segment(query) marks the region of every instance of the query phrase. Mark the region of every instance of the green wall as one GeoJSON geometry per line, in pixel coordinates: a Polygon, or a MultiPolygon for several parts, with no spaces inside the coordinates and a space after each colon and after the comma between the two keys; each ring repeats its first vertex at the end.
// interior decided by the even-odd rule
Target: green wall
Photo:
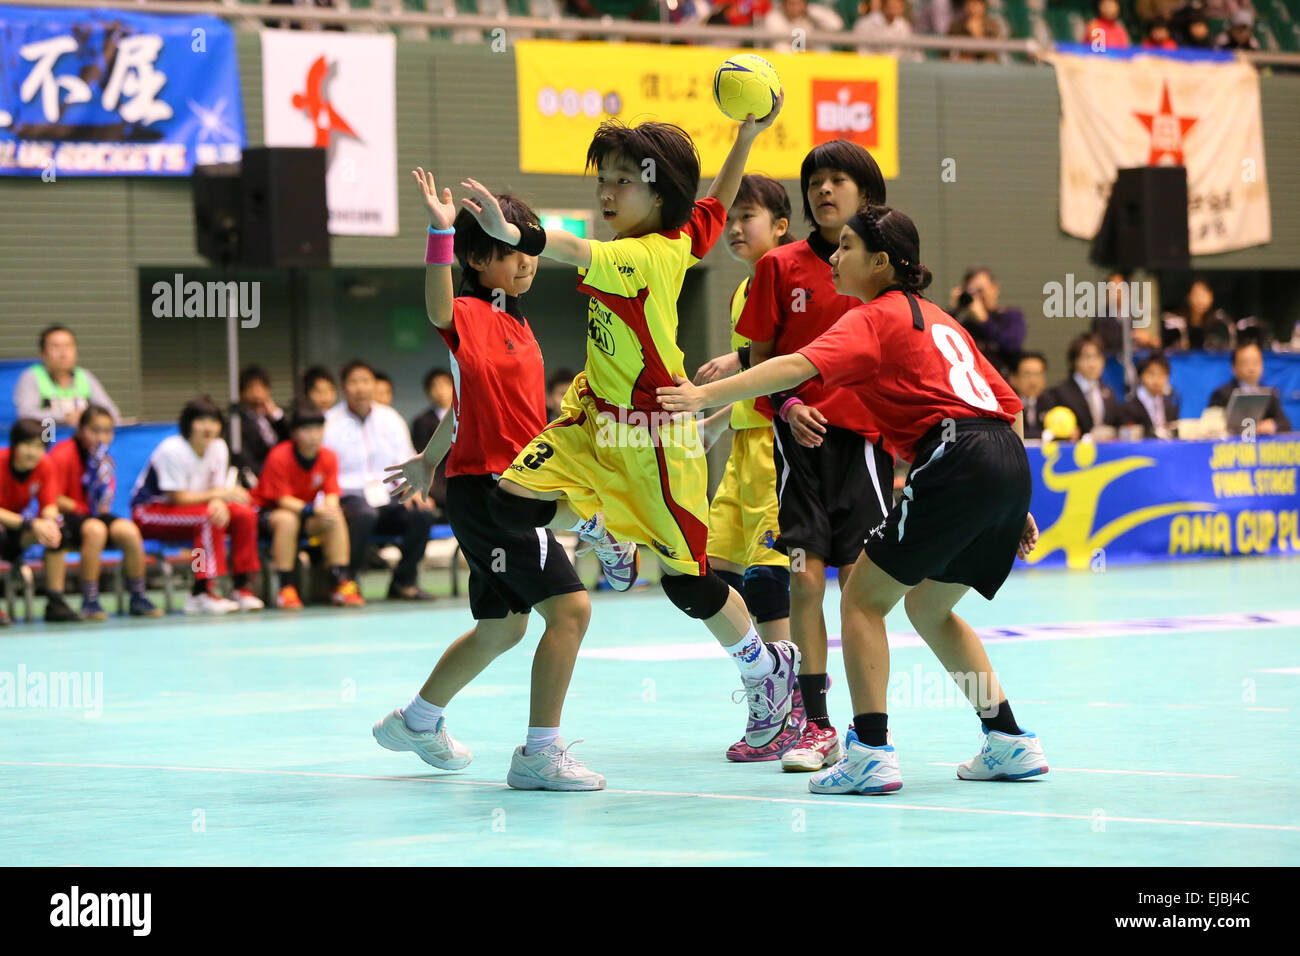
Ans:
{"type": "MultiPolygon", "coordinates": [[[[194,249],[189,184],[183,180],[8,179],[0,179],[0,356],[29,356],[39,327],[60,320],[78,331],[84,364],[95,371],[128,415],[169,419],[189,394],[225,391],[225,333],[220,320],[156,319],[149,312],[145,280],[180,269],[190,278],[214,278],[194,249]]],[[[425,219],[406,170],[423,164],[450,185],[471,174],[498,189],[516,191],[537,207],[567,208],[592,205],[591,185],[580,178],[518,173],[514,58],[480,47],[398,39],[396,65],[400,235],[390,238],[334,237],[334,272],[304,273],[298,336],[290,335],[286,277],[265,272],[240,275],[264,280],[261,326],[240,331],[241,360],[263,362],[276,380],[276,397],[287,400],[290,343],[295,341],[300,364],[322,360],[334,365],[357,353],[395,374],[399,408],[409,413],[420,406],[418,376],[429,365],[445,364],[445,350],[429,328],[421,342],[405,323],[420,304],[420,255],[425,219]]],[[[1001,278],[1005,303],[1023,307],[1029,320],[1029,344],[1058,359],[1082,321],[1043,319],[1041,285],[1066,276],[1097,277],[1087,260],[1088,243],[1067,237],[1057,228],[1058,102],[1052,69],[1045,67],[905,62],[899,66],[901,175],[888,183],[890,202],[910,212],[921,230],[923,258],[936,275],[933,297],[943,301],[967,264],[989,265],[1001,278]],[[944,159],[955,161],[956,181],[940,179],[944,159]]],[[[1300,77],[1262,76],[1261,84],[1274,236],[1272,244],[1195,262],[1202,269],[1296,269],[1300,256],[1300,77]]],[[[690,369],[727,346],[727,298],[743,273],[719,245],[695,271],[683,295],[681,340],[690,369]]],[[[584,305],[573,289],[573,270],[548,265],[526,303],[550,365],[571,364],[581,359],[584,305]]],[[[250,142],[260,144],[262,133],[260,54],[256,34],[240,34],[240,61],[250,142]]],[[[798,209],[797,183],[787,183],[798,209]]]]}

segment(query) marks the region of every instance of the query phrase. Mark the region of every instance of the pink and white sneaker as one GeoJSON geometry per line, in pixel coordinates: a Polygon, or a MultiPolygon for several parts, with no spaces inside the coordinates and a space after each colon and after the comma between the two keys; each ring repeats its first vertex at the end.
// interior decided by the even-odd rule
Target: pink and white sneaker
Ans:
{"type": "Polygon", "coordinates": [[[726,750],[726,759],[735,762],[759,762],[777,760],[799,741],[805,722],[805,713],[799,688],[796,684],[793,697],[793,704],[788,726],[778,737],[766,745],[759,747],[751,747],[743,737],[726,750]]]}
{"type": "Polygon", "coordinates": [[[838,762],[842,755],[842,750],[836,730],[832,727],[822,729],[809,721],[798,742],[782,756],[782,768],[788,772],[809,772],[816,771],[838,762]]]}

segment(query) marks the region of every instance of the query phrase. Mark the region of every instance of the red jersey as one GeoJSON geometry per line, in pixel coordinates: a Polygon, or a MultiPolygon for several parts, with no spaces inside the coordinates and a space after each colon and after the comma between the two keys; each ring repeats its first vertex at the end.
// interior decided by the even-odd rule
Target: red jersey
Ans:
{"type": "Polygon", "coordinates": [[[286,440],[275,445],[267,455],[257,486],[251,493],[259,507],[272,507],[281,498],[290,496],[308,503],[313,502],[319,493],[340,495],[338,457],[332,449],[322,446],[310,468],[304,468],[298,457],[292,440],[286,440]]]}
{"type": "Polygon", "coordinates": [[[507,297],[503,308],[494,308],[490,291],[479,289],[477,294],[457,297],[453,305],[453,327],[438,330],[450,350],[454,389],[453,410],[455,420],[446,471],[448,479],[459,475],[499,475],[505,473],[519,451],[544,429],[546,424],[544,356],[514,297],[507,297]]]}
{"type": "Polygon", "coordinates": [[[827,385],[842,385],[854,392],[875,411],[886,450],[905,460],[912,462],[916,443],[930,428],[945,419],[988,417],[1011,421],[1023,407],[1018,397],[981,353],[961,325],[933,302],[914,296],[920,315],[914,316],[908,296],[895,288],[852,310],[813,343],[797,350],[814,365],[827,385]]]}
{"type": "Polygon", "coordinates": [[[68,438],[54,445],[43,460],[49,463],[56,494],[71,498],[75,504],[74,514],[89,515],[89,507],[85,496],[84,479],[86,464],[75,438],[68,438]]]}
{"type": "Polygon", "coordinates": [[[42,457],[38,464],[24,480],[19,480],[10,467],[11,448],[0,449],[0,508],[21,514],[26,509],[33,497],[37,499],[40,509],[55,503],[58,495],[57,481],[47,455],[42,457]]]}
{"type": "MultiPolygon", "coordinates": [[[[794,353],[815,340],[849,310],[862,305],[858,299],[836,293],[828,260],[836,248],[815,231],[808,239],[777,247],[759,259],[744,309],[735,327],[735,333],[754,341],[773,341],[772,356],[794,353]]],[[[810,379],[797,389],[799,398],[822,413],[830,424],[856,433],[876,443],[880,429],[871,412],[853,392],[810,379]]],[[[755,409],[770,419],[774,411],[766,396],[755,400],[755,409]]]]}

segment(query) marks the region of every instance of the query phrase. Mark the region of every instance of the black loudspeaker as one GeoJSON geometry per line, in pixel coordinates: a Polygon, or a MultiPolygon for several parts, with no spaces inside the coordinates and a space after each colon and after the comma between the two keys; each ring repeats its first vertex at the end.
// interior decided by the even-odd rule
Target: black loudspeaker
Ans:
{"type": "Polygon", "coordinates": [[[242,263],[252,267],[274,267],[327,266],[331,263],[325,178],[326,168],[325,150],[320,148],[276,148],[260,147],[243,150],[241,186],[242,263]]]}
{"type": "Polygon", "coordinates": [[[1142,167],[1119,170],[1110,197],[1102,223],[1095,238],[1091,255],[1092,261],[1100,265],[1125,270],[1143,268],[1151,271],[1169,269],[1189,269],[1190,263],[1188,221],[1188,194],[1186,168],[1179,167],[1142,167]]]}
{"type": "Polygon", "coordinates": [[[216,265],[233,265],[240,261],[240,166],[236,164],[195,166],[191,180],[196,233],[196,246],[199,253],[216,265]]]}

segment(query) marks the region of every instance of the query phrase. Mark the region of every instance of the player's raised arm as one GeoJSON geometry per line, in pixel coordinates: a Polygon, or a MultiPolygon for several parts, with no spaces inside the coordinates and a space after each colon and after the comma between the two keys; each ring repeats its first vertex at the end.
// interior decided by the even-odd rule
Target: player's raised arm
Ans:
{"type": "Polygon", "coordinates": [[[695,386],[683,377],[675,377],[676,386],[657,388],[657,395],[661,405],[670,412],[693,412],[706,408],[769,394],[791,388],[819,374],[817,368],[801,354],[795,353],[776,357],[738,375],[702,386],[695,386]]]}
{"type": "Polygon", "coordinates": [[[430,217],[430,231],[426,259],[425,299],[428,317],[437,328],[446,329],[453,327],[453,290],[451,273],[453,226],[456,212],[450,188],[443,188],[441,201],[438,196],[433,175],[418,167],[412,173],[419,185],[430,217]]]}
{"type": "Polygon", "coordinates": [[[778,97],[776,103],[769,114],[759,121],[751,113],[738,129],[737,136],[722,166],[710,187],[707,195],[719,200],[725,208],[729,208],[735,201],[753,143],[758,135],[772,126],[781,110],[784,100],[784,91],[778,97]]]}
{"type": "Polygon", "coordinates": [[[564,230],[532,227],[532,232],[526,237],[518,226],[507,221],[495,196],[485,186],[473,179],[466,179],[461,183],[475,195],[462,199],[462,205],[471,212],[484,230],[492,237],[507,243],[528,254],[543,256],[584,269],[590,267],[592,258],[589,242],[564,230]]]}

